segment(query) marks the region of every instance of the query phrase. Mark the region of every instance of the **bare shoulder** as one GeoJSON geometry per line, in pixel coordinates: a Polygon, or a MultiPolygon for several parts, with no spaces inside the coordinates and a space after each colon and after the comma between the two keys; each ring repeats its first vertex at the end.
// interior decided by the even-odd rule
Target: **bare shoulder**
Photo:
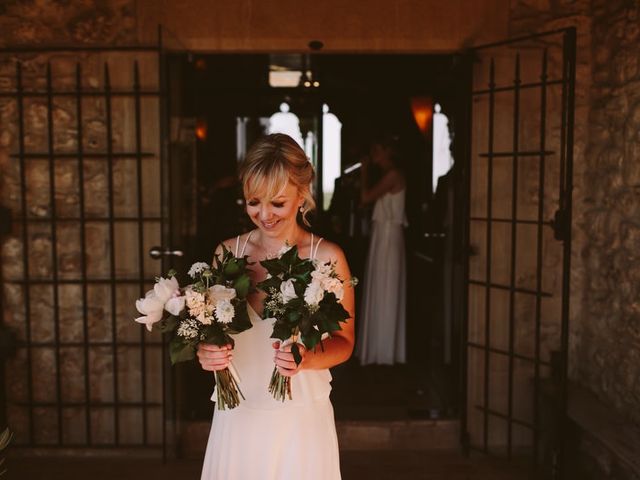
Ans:
{"type": "Polygon", "coordinates": [[[237,242],[239,242],[241,246],[243,241],[244,242],[250,232],[246,232],[238,236],[232,237],[225,240],[216,245],[214,255],[218,255],[222,254],[223,249],[222,248],[223,245],[229,250],[235,254],[237,242]]]}
{"type": "Polygon", "coordinates": [[[324,262],[328,261],[342,263],[346,263],[346,258],[343,249],[339,245],[334,242],[324,239],[323,239],[319,246],[317,251],[316,258],[324,262]]]}
{"type": "Polygon", "coordinates": [[[406,179],[404,174],[403,171],[398,168],[393,168],[386,174],[389,175],[392,180],[397,183],[404,183],[406,179]]]}

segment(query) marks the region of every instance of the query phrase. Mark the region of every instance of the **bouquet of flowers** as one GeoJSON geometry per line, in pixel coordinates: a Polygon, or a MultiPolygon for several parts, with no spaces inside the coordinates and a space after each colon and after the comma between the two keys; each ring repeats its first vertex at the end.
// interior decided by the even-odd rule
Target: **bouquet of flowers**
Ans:
{"type": "MultiPolygon", "coordinates": [[[[247,257],[237,258],[223,245],[222,255],[216,255],[212,266],[203,262],[194,263],[188,273],[195,283],[180,288],[174,269],[165,278],[161,277],[156,280],[153,290],[148,291],[144,298],[136,300],[136,308],[143,316],[136,318],[136,322],[145,324],[149,332],[156,323],[161,332],[170,334],[169,352],[172,364],[195,359],[198,342],[205,342],[220,346],[235,344],[231,335],[251,328],[251,322],[248,315],[246,298],[250,290],[250,280],[247,267],[249,263],[247,257]]],[[[228,368],[215,372],[218,409],[234,408],[238,405],[242,396],[236,377],[228,368]]]]}
{"type": "MultiPolygon", "coordinates": [[[[275,258],[259,262],[268,272],[267,278],[256,286],[267,294],[264,303],[265,317],[275,318],[272,337],[283,341],[281,347],[291,344],[291,351],[297,364],[302,361],[299,344],[302,344],[308,350],[314,349],[319,344],[322,349],[322,341],[325,336],[330,336],[332,332],[341,329],[340,322],[344,322],[349,318],[349,314],[340,303],[344,293],[344,281],[338,277],[333,263],[299,258],[297,247],[285,246],[275,258]]],[[[286,397],[292,399],[290,378],[280,374],[276,367],[272,373],[269,389],[275,399],[284,401],[286,397]]],[[[348,281],[355,285],[357,279],[353,278],[348,281]]]]}

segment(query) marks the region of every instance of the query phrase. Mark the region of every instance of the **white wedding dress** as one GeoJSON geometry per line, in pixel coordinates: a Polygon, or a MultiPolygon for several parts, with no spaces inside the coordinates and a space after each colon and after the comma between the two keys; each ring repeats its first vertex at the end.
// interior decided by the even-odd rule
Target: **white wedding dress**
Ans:
{"type": "Polygon", "coordinates": [[[361,307],[358,313],[359,330],[356,346],[356,355],[362,364],[383,364],[406,363],[405,329],[406,305],[406,265],[404,235],[404,228],[406,224],[405,207],[405,189],[398,192],[385,194],[376,201],[372,217],[372,234],[365,269],[361,307]]]}
{"type": "MultiPolygon", "coordinates": [[[[291,384],[293,400],[276,401],[268,391],[268,386],[274,366],[274,354],[272,334],[273,319],[264,320],[249,306],[248,310],[253,327],[234,336],[233,364],[239,376],[239,385],[245,399],[241,399],[239,407],[229,410],[215,410],[203,465],[201,480],[337,480],[341,478],[338,445],[333,410],[329,397],[331,376],[329,370],[304,370],[292,377],[291,384]]],[[[244,255],[247,239],[239,255],[244,255]]],[[[216,395],[215,391],[211,398],[215,401],[216,395]]],[[[236,256],[239,249],[236,243],[236,256]]]]}

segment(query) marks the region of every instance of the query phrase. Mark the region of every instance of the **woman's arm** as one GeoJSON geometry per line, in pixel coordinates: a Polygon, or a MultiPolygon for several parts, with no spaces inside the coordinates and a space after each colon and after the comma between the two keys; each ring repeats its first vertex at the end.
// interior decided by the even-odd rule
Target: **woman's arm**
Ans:
{"type": "MultiPolygon", "coordinates": [[[[294,375],[302,369],[324,369],[333,367],[348,360],[353,352],[355,337],[354,323],[355,319],[354,288],[348,281],[345,285],[344,294],[341,304],[349,314],[350,318],[340,324],[343,329],[333,332],[330,338],[323,340],[323,349],[319,345],[312,351],[303,352],[303,362],[297,367],[288,346],[284,352],[277,350],[274,359],[280,373],[287,376],[294,375]]],[[[323,241],[318,250],[317,258],[322,261],[335,261],[337,273],[342,280],[351,280],[351,273],[342,249],[334,243],[323,241]]],[[[274,348],[279,348],[279,342],[274,342],[274,348]]]]}
{"type": "Polygon", "coordinates": [[[389,171],[374,185],[370,188],[366,188],[366,169],[363,169],[363,178],[361,184],[361,205],[363,206],[374,202],[379,198],[396,188],[402,179],[401,175],[397,170],[393,169],[389,171]]]}

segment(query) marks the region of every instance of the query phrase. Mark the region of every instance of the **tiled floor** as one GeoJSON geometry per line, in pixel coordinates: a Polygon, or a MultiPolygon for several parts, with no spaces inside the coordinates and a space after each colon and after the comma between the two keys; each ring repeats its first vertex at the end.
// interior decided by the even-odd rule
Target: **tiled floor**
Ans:
{"type": "MultiPolygon", "coordinates": [[[[464,458],[457,453],[439,452],[345,452],[341,455],[343,480],[522,480],[533,478],[514,466],[483,458],[464,458]]],[[[9,458],[7,462],[8,473],[7,480],[175,480],[199,480],[200,461],[173,461],[163,465],[159,460],[113,459],[41,459],[9,458]]]]}

